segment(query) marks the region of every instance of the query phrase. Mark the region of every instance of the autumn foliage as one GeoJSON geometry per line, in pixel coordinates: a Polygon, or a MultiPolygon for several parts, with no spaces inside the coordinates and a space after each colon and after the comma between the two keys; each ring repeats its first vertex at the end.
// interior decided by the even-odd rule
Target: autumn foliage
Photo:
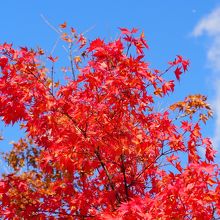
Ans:
{"type": "Polygon", "coordinates": [[[220,200],[219,167],[214,162],[215,152],[209,139],[201,135],[201,123],[205,123],[212,113],[204,95],[190,95],[183,100],[159,109],[157,103],[172,95],[175,89],[175,84],[188,69],[189,61],[180,56],[169,62],[164,71],[150,68],[145,56],[145,52],[148,46],[143,33],[139,35],[137,30],[120,29],[121,33],[118,39],[108,42],[99,38],[89,43],[83,35],[77,33],[72,27],[68,33],[66,22],[60,26],[61,39],[67,44],[70,65],[64,71],[67,76],[59,82],[54,80],[54,68],[61,59],[44,53],[42,49],[35,50],[24,48],[14,49],[11,44],[0,44],[0,115],[5,125],[17,123],[26,135],[13,145],[13,149],[3,156],[14,172],[8,174],[4,174],[0,181],[0,218],[5,219],[146,219],[199,219],[213,219],[220,215],[220,200]],[[46,68],[43,61],[46,56],[51,68],[46,68]],[[72,52],[78,47],[76,54],[72,52]]]}

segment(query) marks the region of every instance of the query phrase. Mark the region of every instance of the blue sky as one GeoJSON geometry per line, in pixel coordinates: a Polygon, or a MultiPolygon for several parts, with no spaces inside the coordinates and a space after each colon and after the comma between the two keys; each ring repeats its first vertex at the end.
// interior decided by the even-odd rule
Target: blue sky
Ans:
{"type": "MultiPolygon", "coordinates": [[[[1,1],[0,26],[0,43],[6,42],[10,42],[17,46],[26,46],[35,48],[39,46],[43,48],[47,51],[51,51],[58,37],[56,33],[45,23],[41,16],[42,13],[54,26],[57,26],[65,21],[71,26],[82,32],[93,27],[87,34],[88,38],[93,39],[100,36],[107,40],[114,39],[119,32],[117,27],[135,27],[144,30],[150,49],[147,53],[147,58],[150,62],[152,67],[156,67],[162,70],[166,68],[167,61],[172,60],[178,53],[189,59],[191,63],[189,71],[178,84],[173,100],[180,100],[189,94],[200,93],[208,96],[210,104],[211,102],[216,110],[215,116],[204,128],[204,134],[213,138],[220,149],[220,138],[217,137],[220,132],[220,89],[217,83],[220,81],[220,0],[208,0],[204,1],[198,0],[167,0],[169,1],[156,0],[152,1],[148,0],[130,1],[132,0],[103,1],[99,0],[88,1],[32,1],[22,0],[20,1],[1,1]]],[[[2,127],[3,134],[7,139],[0,144],[1,149],[6,149],[7,144],[10,139],[15,141],[19,136],[15,127],[13,130],[11,127],[6,128],[2,127]]],[[[61,43],[54,52],[54,56],[62,47],[61,43]]]]}

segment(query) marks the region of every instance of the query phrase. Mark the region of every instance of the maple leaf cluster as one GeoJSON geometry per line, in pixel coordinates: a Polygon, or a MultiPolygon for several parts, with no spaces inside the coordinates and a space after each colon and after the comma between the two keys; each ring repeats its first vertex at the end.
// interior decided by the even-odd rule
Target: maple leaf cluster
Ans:
{"type": "MultiPolygon", "coordinates": [[[[70,33],[66,33],[67,23],[60,25],[61,37],[72,51],[73,45],[79,48],[75,57],[70,56],[70,68],[66,69],[72,71],[72,76],[60,83],[54,81],[53,75],[40,61],[45,55],[42,49],[36,51],[25,48],[14,49],[11,44],[0,44],[0,115],[5,124],[18,123],[26,136],[13,145],[13,149],[3,156],[14,171],[9,174],[4,174],[0,181],[0,218],[6,219],[146,219],[213,219],[220,214],[220,198],[219,167],[214,161],[215,153],[210,139],[201,135],[201,123],[204,123],[213,114],[203,95],[191,95],[184,99],[159,112],[155,100],[164,99],[174,92],[176,79],[180,81],[181,75],[188,70],[189,61],[178,55],[174,61],[169,62],[166,71],[151,69],[145,59],[145,50],[148,46],[143,33],[136,37],[138,30],[121,28],[121,34],[117,40],[106,42],[99,38],[88,43],[85,37],[72,28],[70,33]],[[206,152],[204,158],[200,154],[201,150],[206,152]]],[[[49,55],[48,58],[53,65],[59,60],[49,55]]]]}

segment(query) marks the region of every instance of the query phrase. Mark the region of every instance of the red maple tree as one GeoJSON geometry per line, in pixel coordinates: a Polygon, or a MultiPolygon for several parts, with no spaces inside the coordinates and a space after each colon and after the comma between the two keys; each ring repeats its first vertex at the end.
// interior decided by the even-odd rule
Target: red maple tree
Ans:
{"type": "MultiPolygon", "coordinates": [[[[156,103],[174,92],[175,84],[187,70],[189,61],[180,56],[168,63],[166,71],[151,69],[145,59],[145,50],[148,46],[143,33],[137,35],[138,30],[121,28],[121,34],[118,39],[109,42],[99,39],[87,43],[86,38],[71,28],[69,33],[65,32],[68,24],[64,23],[60,27],[62,31],[61,38],[69,45],[70,67],[69,69],[73,75],[60,83],[54,81],[54,70],[49,71],[41,60],[45,56],[42,48],[36,51],[25,48],[14,49],[11,44],[0,44],[0,115],[5,124],[19,123],[26,136],[13,145],[13,149],[3,157],[13,169],[12,173],[3,175],[0,181],[0,218],[5,219],[148,219],[215,219],[220,213],[220,200],[219,167],[214,161],[215,154],[210,139],[202,136],[200,126],[213,114],[203,95],[192,95],[159,111],[156,103]],[[78,47],[77,56],[73,56],[73,47],[78,47]],[[204,157],[200,155],[200,151],[206,152],[204,157]]],[[[58,62],[56,57],[48,56],[52,65],[58,62]]]]}

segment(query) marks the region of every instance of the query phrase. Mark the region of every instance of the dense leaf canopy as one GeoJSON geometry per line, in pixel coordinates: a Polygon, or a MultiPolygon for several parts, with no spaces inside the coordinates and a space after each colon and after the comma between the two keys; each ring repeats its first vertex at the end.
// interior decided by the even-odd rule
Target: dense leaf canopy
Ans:
{"type": "Polygon", "coordinates": [[[219,166],[213,162],[215,154],[210,139],[201,135],[201,123],[205,123],[212,113],[205,96],[199,94],[188,96],[183,100],[159,110],[157,103],[175,91],[175,84],[188,69],[189,61],[180,56],[169,62],[165,71],[150,68],[145,56],[145,51],[148,46],[143,33],[138,36],[136,29],[129,30],[121,27],[121,34],[117,40],[106,42],[99,38],[88,43],[83,35],[77,33],[72,27],[68,33],[66,22],[60,26],[61,37],[69,48],[70,67],[65,69],[73,75],[59,83],[54,80],[54,65],[59,62],[58,58],[50,55],[45,55],[43,49],[33,50],[25,48],[14,49],[11,44],[0,44],[0,115],[5,124],[18,123],[26,135],[13,145],[12,151],[5,154],[5,159],[14,171],[9,174],[4,174],[0,181],[0,215],[2,219],[164,219],[214,219],[220,212],[219,166]],[[52,66],[51,70],[47,69],[42,61],[46,56],[52,66]],[[73,53],[74,48],[78,48],[76,57],[73,53]],[[200,152],[205,152],[205,157],[200,156],[200,152]]]}

